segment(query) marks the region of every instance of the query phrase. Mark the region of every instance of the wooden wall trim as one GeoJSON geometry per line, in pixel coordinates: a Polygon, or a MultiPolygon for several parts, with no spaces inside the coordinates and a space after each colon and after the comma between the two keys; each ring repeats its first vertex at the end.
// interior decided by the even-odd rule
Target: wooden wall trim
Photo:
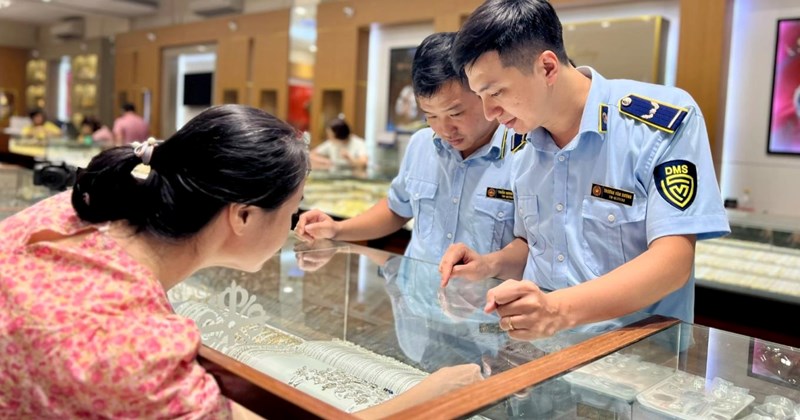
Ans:
{"type": "Polygon", "coordinates": [[[705,118],[710,144],[718,178],[721,164],[721,154],[724,136],[724,125],[727,89],[727,80],[733,7],[733,0],[680,0],[680,30],[676,85],[691,94],[698,104],[705,118]]]}
{"type": "Polygon", "coordinates": [[[541,357],[516,368],[490,377],[483,381],[450,392],[386,418],[397,420],[413,418],[440,419],[459,418],[489,406],[517,392],[542,383],[583,365],[605,356],[675,325],[679,324],[679,320],[658,316],[654,316],[622,328],[608,332],[557,352],[541,357]]]}

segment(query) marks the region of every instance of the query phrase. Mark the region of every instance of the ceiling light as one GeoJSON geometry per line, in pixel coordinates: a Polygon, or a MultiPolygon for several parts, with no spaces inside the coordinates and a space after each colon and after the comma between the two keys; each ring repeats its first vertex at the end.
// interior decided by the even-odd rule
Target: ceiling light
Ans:
{"type": "Polygon", "coordinates": [[[315,45],[311,45],[308,47],[310,52],[315,53],[317,52],[317,46],[315,45]]]}
{"type": "Polygon", "coordinates": [[[11,6],[11,0],[0,0],[0,8],[5,8],[11,6]]]}
{"type": "Polygon", "coordinates": [[[307,14],[307,10],[305,7],[299,6],[301,7],[296,7],[296,13],[301,16],[305,16],[307,14]]]}

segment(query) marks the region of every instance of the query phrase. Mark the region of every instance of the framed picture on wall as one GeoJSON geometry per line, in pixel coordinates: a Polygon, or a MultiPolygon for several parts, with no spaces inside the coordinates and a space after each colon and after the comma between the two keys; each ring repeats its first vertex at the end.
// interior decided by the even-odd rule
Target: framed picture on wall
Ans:
{"type": "Polygon", "coordinates": [[[782,19],[778,21],[777,28],[776,49],[773,76],[771,108],[768,138],[768,153],[775,154],[787,154],[800,155],[800,17],[791,19],[782,19]]]}
{"type": "Polygon", "coordinates": [[[391,48],[390,53],[389,91],[387,109],[387,122],[386,131],[393,132],[411,132],[426,126],[422,113],[418,108],[412,85],[411,69],[416,47],[405,47],[403,48],[391,48]]]}
{"type": "Polygon", "coordinates": [[[784,345],[781,345],[758,339],[752,338],[750,344],[748,370],[747,375],[781,385],[793,388],[800,390],[800,349],[784,345]]]}

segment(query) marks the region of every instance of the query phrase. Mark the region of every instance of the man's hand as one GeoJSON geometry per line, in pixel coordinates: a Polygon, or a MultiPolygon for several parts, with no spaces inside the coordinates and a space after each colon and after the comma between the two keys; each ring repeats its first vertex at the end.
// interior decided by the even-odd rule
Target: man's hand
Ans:
{"type": "Polygon", "coordinates": [[[551,297],[544,293],[531,281],[508,280],[487,292],[487,301],[484,311],[488,313],[496,311],[501,318],[499,324],[501,329],[508,332],[512,338],[520,340],[529,340],[551,336],[557,332],[569,326],[567,319],[561,312],[551,297]]]}
{"type": "Polygon", "coordinates": [[[339,228],[337,222],[333,220],[330,216],[317,209],[313,209],[300,215],[294,231],[297,237],[303,241],[308,242],[312,242],[317,239],[334,239],[338,232],[339,228]]]}
{"type": "Polygon", "coordinates": [[[439,265],[439,271],[441,274],[441,287],[445,287],[452,277],[457,277],[464,278],[468,280],[481,280],[491,276],[489,265],[484,256],[479,254],[462,243],[458,243],[450,246],[445,253],[439,265]]]}
{"type": "Polygon", "coordinates": [[[342,248],[328,248],[324,249],[303,251],[295,253],[296,258],[299,268],[307,272],[313,272],[324,266],[333,258],[335,254],[344,249],[342,248]]]}

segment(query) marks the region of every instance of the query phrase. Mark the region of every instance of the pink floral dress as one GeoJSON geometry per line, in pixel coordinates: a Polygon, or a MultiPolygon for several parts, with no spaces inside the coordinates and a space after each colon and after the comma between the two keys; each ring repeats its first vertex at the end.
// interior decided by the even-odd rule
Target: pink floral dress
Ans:
{"type": "Polygon", "coordinates": [[[149,270],[135,261],[112,239],[92,225],[79,221],[70,203],[70,191],[41,202],[0,222],[0,418],[230,418],[230,407],[215,381],[195,360],[200,343],[199,331],[193,322],[174,313],[159,282],[149,270]],[[83,231],[89,233],[71,244],[60,241],[47,241],[47,237],[74,235],[83,231]],[[38,233],[43,240],[31,243],[31,236],[38,233]]]}

